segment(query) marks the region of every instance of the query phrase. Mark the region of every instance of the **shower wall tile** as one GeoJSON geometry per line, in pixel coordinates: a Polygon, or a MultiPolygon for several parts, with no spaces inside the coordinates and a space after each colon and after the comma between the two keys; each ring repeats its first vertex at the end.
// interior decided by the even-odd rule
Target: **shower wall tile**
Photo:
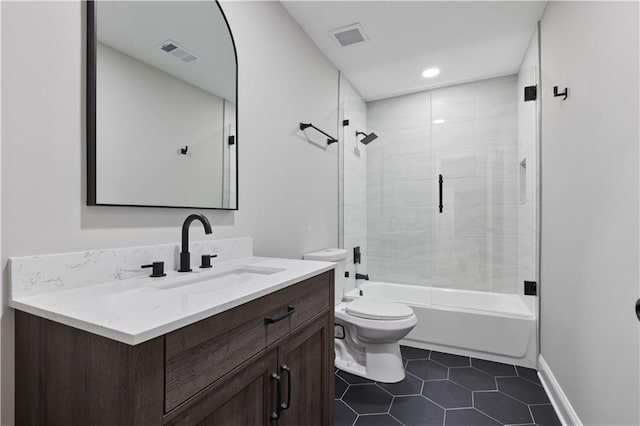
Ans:
{"type": "Polygon", "coordinates": [[[428,153],[430,149],[429,140],[430,136],[428,127],[415,127],[406,129],[387,131],[382,131],[374,130],[379,137],[376,141],[376,145],[372,143],[366,147],[371,151],[382,151],[386,154],[392,154],[396,155],[401,154],[428,153]]]}
{"type": "MultiPolygon", "coordinates": [[[[431,207],[433,204],[433,189],[434,180],[390,180],[384,180],[381,186],[382,190],[377,194],[382,198],[381,202],[384,202],[385,206],[400,206],[431,207]]],[[[377,201],[374,198],[373,202],[377,201]]]]}
{"type": "Polygon", "coordinates": [[[451,213],[453,222],[453,234],[458,235],[497,235],[517,236],[518,230],[518,206],[514,205],[498,205],[496,206],[474,206],[467,208],[456,209],[451,213]]]}
{"type": "Polygon", "coordinates": [[[464,121],[476,120],[476,98],[471,93],[465,94],[459,97],[451,97],[447,89],[434,90],[432,97],[432,114],[433,120],[444,120],[444,123],[454,123],[464,121]]]}
{"type": "Polygon", "coordinates": [[[392,130],[401,130],[409,128],[422,127],[428,127],[430,115],[430,95],[428,91],[371,102],[367,104],[367,118],[370,123],[375,123],[375,127],[370,128],[377,133],[392,130]]]}
{"type": "Polygon", "coordinates": [[[503,117],[480,119],[472,121],[453,123],[433,124],[431,132],[432,148],[434,153],[442,153],[455,152],[459,150],[466,150],[502,146],[515,146],[517,139],[516,133],[517,125],[517,117],[515,113],[503,117]]]}
{"type": "Polygon", "coordinates": [[[514,75],[506,77],[498,78],[478,82],[477,87],[477,118],[480,119],[484,118],[504,116],[512,114],[517,110],[517,93],[517,80],[514,75]]]}
{"type": "Polygon", "coordinates": [[[468,207],[485,205],[517,205],[517,184],[516,177],[498,177],[496,176],[486,177],[460,178],[448,179],[445,175],[443,186],[443,203],[445,209],[460,207],[468,207]]]}

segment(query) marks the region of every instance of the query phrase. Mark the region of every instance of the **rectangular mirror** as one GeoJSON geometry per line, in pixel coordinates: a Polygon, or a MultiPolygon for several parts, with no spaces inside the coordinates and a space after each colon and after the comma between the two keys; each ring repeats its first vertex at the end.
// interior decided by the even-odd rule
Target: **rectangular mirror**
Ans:
{"type": "Polygon", "coordinates": [[[225,209],[237,210],[237,58],[234,42],[225,17],[218,3],[214,1],[88,1],[87,9],[87,205],[99,205],[225,209]]]}

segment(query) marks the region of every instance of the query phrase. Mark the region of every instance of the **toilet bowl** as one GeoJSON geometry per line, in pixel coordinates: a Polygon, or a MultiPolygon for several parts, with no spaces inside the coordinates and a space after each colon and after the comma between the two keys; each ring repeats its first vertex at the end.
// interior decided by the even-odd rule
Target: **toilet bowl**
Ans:
{"type": "Polygon", "coordinates": [[[328,249],[322,251],[306,254],[303,259],[336,262],[335,277],[335,366],[342,370],[372,380],[387,383],[395,383],[404,379],[405,373],[398,341],[408,334],[417,323],[417,319],[411,308],[402,304],[374,298],[362,297],[352,301],[344,300],[345,284],[344,274],[347,254],[345,249],[328,249]]]}

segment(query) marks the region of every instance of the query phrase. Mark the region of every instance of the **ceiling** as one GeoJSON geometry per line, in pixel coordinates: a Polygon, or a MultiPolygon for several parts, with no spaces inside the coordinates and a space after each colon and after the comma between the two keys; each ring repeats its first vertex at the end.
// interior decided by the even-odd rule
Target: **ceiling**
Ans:
{"type": "Polygon", "coordinates": [[[457,83],[512,74],[517,72],[531,37],[546,5],[546,1],[282,1],[283,5],[327,57],[335,64],[366,100],[374,100],[457,83]],[[329,31],[359,22],[370,40],[342,48],[329,31]],[[436,66],[442,71],[437,77],[430,79],[422,78],[422,70],[436,66]]]}
{"type": "Polygon", "coordinates": [[[96,25],[98,41],[204,90],[235,103],[236,89],[236,63],[233,45],[225,20],[215,2],[191,1],[96,1],[96,25]],[[170,39],[187,49],[199,58],[195,62],[186,63],[160,50],[160,45],[170,39]]]}

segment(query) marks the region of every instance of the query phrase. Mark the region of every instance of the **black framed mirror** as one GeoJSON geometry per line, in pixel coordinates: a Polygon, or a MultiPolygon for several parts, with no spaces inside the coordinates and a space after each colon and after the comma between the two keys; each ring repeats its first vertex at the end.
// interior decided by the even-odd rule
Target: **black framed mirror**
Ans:
{"type": "Polygon", "coordinates": [[[87,204],[91,206],[135,206],[238,210],[237,101],[237,53],[229,25],[218,1],[87,1],[87,204]]]}

